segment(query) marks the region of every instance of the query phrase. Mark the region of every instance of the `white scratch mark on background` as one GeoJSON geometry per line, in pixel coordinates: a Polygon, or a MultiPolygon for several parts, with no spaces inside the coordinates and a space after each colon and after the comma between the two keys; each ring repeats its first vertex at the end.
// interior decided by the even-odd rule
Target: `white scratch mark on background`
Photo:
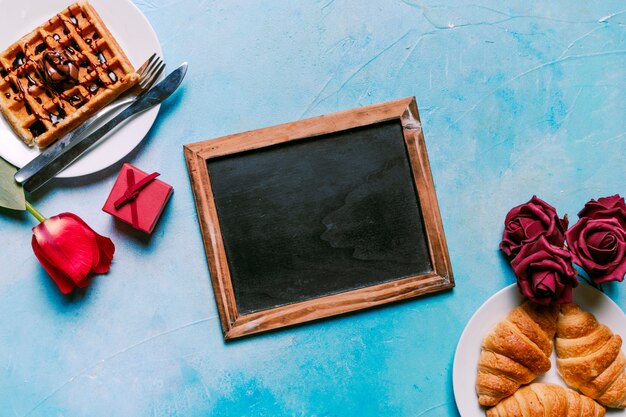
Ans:
{"type": "Polygon", "coordinates": [[[603,23],[608,21],[614,17],[622,14],[626,13],[626,9],[615,13],[612,13],[599,19],[598,20],[599,23],[603,23]]]}
{"type": "Polygon", "coordinates": [[[615,136],[609,138],[605,140],[605,143],[607,143],[618,139],[622,137],[626,137],[626,132],[622,132],[622,133],[615,136]]]}
{"type": "Polygon", "coordinates": [[[334,77],[334,76],[327,82],[318,95],[313,101],[305,110],[299,118],[302,118],[313,108],[319,103],[338,93],[356,76],[364,69],[383,55],[411,34],[414,30],[409,30],[403,35],[399,38],[387,46],[377,53],[370,59],[366,62],[358,67],[346,80],[342,82],[338,89],[329,95],[319,100],[319,97],[326,87],[334,77]]]}
{"type": "Polygon", "coordinates": [[[301,115],[300,118],[301,119],[317,104],[319,99],[328,86],[334,78],[336,74],[336,72],[330,76],[325,84],[321,88],[316,96],[310,103],[301,115]]]}
{"type": "MultiPolygon", "coordinates": [[[[422,33],[415,43],[408,49],[408,53],[402,61],[396,74],[401,74],[406,65],[417,47],[426,37],[431,36],[437,32],[437,30],[431,31],[422,33]]],[[[430,82],[432,87],[432,67],[430,70],[430,82]]]]}
{"type": "Polygon", "coordinates": [[[604,26],[600,26],[593,29],[580,37],[575,39],[571,42],[569,44],[566,48],[557,59],[559,59],[563,58],[570,49],[577,43],[581,41],[589,36],[593,33],[601,29],[604,29],[604,26]]]}
{"type": "MultiPolygon", "coordinates": [[[[534,19],[550,21],[561,23],[574,24],[584,24],[595,23],[598,21],[572,21],[537,15],[511,15],[498,10],[478,5],[460,6],[439,5],[430,7],[414,2],[407,0],[401,0],[401,2],[411,7],[419,9],[422,13],[423,17],[435,28],[448,30],[461,27],[483,25],[495,25],[517,19],[534,19]],[[433,21],[428,15],[429,10],[442,9],[458,9],[461,7],[486,10],[507,17],[489,22],[483,21],[455,25],[450,23],[446,24],[440,24],[433,21]]],[[[616,15],[621,13],[621,12],[614,14],[616,15]]]]}
{"type": "Polygon", "coordinates": [[[335,0],[331,0],[329,1],[321,7],[321,11],[323,15],[325,15],[327,14],[326,9],[330,6],[335,2],[335,0]]]}
{"type": "Polygon", "coordinates": [[[566,109],[566,113],[559,126],[558,130],[559,130],[564,126],[566,121],[569,119],[572,112],[575,107],[580,96],[584,88],[585,87],[581,87],[578,91],[572,102],[572,104],[566,109]]]}
{"type": "Polygon", "coordinates": [[[181,330],[216,319],[219,316],[212,316],[203,319],[188,323],[152,336],[127,347],[119,351],[114,353],[106,358],[102,359],[96,363],[85,368],[69,378],[58,387],[40,401],[24,415],[25,417],[29,415],[66,386],[74,382],[79,377],[85,374],[94,368],[100,366],[110,360],[146,343],[161,337],[175,332],[181,330]]]}
{"type": "Polygon", "coordinates": [[[484,101],[502,88],[523,77],[531,73],[559,63],[576,60],[603,56],[618,55],[626,54],[626,50],[615,50],[613,51],[609,51],[577,55],[573,55],[547,62],[529,69],[517,75],[503,83],[481,98],[458,118],[453,121],[453,125],[455,125],[473,111],[484,101]]]}
{"type": "Polygon", "coordinates": [[[616,15],[615,13],[611,14],[610,14],[599,19],[597,21],[601,23],[604,22],[608,20],[616,15]]]}
{"type": "Polygon", "coordinates": [[[430,412],[438,408],[440,408],[449,404],[451,403],[449,402],[445,402],[431,407],[422,412],[415,417],[420,417],[425,415],[430,412]]]}

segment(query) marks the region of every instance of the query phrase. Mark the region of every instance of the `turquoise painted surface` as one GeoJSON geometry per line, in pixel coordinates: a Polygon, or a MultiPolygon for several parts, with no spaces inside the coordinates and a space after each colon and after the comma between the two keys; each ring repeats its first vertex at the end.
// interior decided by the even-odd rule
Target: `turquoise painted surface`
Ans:
{"type": "MultiPolygon", "coordinates": [[[[537,194],[571,217],[591,198],[626,192],[626,8],[623,1],[449,1],[444,4],[432,1],[246,1],[136,0],[160,37],[167,62],[172,66],[186,59],[191,64],[184,90],[164,105],[142,148],[128,160],[144,170],[157,170],[176,190],[153,237],[145,238],[100,212],[120,165],[90,178],[56,182],[31,198],[46,215],[73,210],[118,245],[110,275],[97,277],[87,293],[66,298],[58,294],[30,250],[31,218],[0,212],[0,414],[4,416],[458,416],[451,387],[452,360],[458,338],[473,312],[495,291],[513,282],[513,275],[496,250],[507,210],[537,194]],[[181,144],[411,95],[418,101],[457,285],[451,292],[224,344],[220,330],[182,152],[181,144]]],[[[609,286],[608,293],[622,307],[626,306],[626,284],[609,286]]]]}

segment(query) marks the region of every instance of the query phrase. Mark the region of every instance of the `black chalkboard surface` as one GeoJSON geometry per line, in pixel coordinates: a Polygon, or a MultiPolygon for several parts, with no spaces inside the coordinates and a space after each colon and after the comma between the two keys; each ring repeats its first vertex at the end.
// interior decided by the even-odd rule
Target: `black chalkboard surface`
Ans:
{"type": "Polygon", "coordinates": [[[225,338],[231,338],[449,288],[454,285],[416,106],[413,98],[382,104],[188,145],[185,150],[211,275],[225,338]]]}
{"type": "Polygon", "coordinates": [[[421,214],[409,164],[400,121],[396,120],[374,125],[328,134],[317,138],[275,145],[268,148],[207,160],[208,168],[238,310],[245,314],[432,271],[421,214]]]}

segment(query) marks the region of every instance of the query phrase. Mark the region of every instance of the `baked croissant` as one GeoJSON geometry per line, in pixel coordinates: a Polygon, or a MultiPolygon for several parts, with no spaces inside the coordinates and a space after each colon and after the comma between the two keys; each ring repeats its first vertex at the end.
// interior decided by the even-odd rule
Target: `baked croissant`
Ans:
{"type": "Polygon", "coordinates": [[[513,396],[503,400],[497,405],[486,412],[487,417],[600,417],[605,416],[605,409],[590,398],[565,387],[552,384],[534,383],[519,389],[513,396]]]}
{"type": "Polygon", "coordinates": [[[486,335],[482,343],[482,349],[479,360],[476,387],[480,405],[491,406],[496,405],[500,400],[513,394],[521,385],[529,383],[539,375],[548,371],[551,367],[550,357],[553,349],[552,341],[556,331],[558,312],[558,306],[544,306],[526,300],[522,305],[515,308],[486,335]]]}
{"type": "Polygon", "coordinates": [[[559,316],[556,341],[557,363],[558,370],[564,381],[570,386],[579,390],[586,395],[596,400],[607,407],[626,408],[626,359],[621,349],[622,343],[621,337],[613,333],[607,326],[600,324],[592,314],[581,310],[579,306],[574,304],[562,305],[559,316]]]}

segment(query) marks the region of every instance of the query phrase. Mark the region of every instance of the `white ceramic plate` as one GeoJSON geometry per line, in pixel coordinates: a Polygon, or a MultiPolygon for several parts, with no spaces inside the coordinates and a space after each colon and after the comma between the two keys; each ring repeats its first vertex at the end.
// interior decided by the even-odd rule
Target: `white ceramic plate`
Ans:
{"type": "MultiPolygon", "coordinates": [[[[500,291],[487,300],[475,313],[466,326],[459,340],[455,355],[453,369],[453,388],[457,406],[462,417],[485,417],[485,408],[479,405],[475,389],[476,372],[483,338],[487,332],[508,314],[508,312],[523,301],[515,283],[500,291]]],[[[604,323],[616,333],[626,337],[626,317],[620,307],[603,293],[588,285],[581,283],[574,291],[574,301],[584,309],[595,315],[599,322],[604,323]]],[[[555,356],[553,353],[552,368],[546,375],[538,378],[535,382],[548,382],[566,386],[557,374],[555,356]]],[[[607,409],[607,416],[626,416],[626,410],[615,410],[607,409]]]]}
{"type": "MultiPolygon", "coordinates": [[[[134,66],[138,68],[151,54],[156,53],[163,57],[162,49],[157,37],[149,22],[137,7],[129,0],[89,0],[93,5],[134,66]]],[[[155,107],[134,118],[108,135],[95,147],[57,176],[66,178],[82,176],[99,171],[121,160],[139,144],[151,127],[157,115],[159,106],[155,107]]],[[[13,43],[48,19],[75,1],[69,0],[0,0],[0,51],[4,50],[13,43]]],[[[0,156],[20,168],[40,154],[37,148],[29,148],[15,135],[4,119],[0,115],[0,156]]]]}

